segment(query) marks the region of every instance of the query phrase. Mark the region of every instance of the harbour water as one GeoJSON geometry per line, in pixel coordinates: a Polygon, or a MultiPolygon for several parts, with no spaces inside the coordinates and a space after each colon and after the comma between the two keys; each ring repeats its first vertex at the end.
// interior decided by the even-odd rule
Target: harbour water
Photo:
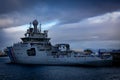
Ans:
{"type": "Polygon", "coordinates": [[[7,57],[0,57],[0,80],[120,80],[120,67],[110,66],[111,67],[106,66],[100,67],[82,66],[52,66],[36,65],[27,65],[13,64],[9,63],[9,58],[7,57]]]}

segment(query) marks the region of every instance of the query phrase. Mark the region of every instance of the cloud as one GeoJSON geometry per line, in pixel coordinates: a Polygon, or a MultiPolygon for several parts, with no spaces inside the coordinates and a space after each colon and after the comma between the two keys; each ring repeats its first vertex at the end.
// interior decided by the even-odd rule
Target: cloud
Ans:
{"type": "Polygon", "coordinates": [[[48,36],[52,37],[52,42],[68,42],[72,43],[78,41],[76,42],[83,41],[99,41],[112,40],[116,40],[116,41],[120,40],[119,29],[120,29],[119,25],[120,25],[120,0],[31,0],[33,1],[27,0],[2,0],[4,1],[0,1],[0,31],[1,29],[0,36],[1,37],[0,41],[5,44],[4,46],[8,44],[7,41],[10,44],[14,42],[19,41],[19,37],[21,37],[24,31],[24,25],[28,24],[35,19],[36,19],[43,24],[47,24],[41,26],[45,28],[43,29],[48,29],[48,27],[50,32],[48,36]]]}
{"type": "Polygon", "coordinates": [[[99,24],[109,22],[116,23],[120,21],[120,11],[116,11],[118,12],[107,13],[103,15],[91,18],[88,18],[88,22],[92,24],[99,24]]]}
{"type": "MultiPolygon", "coordinates": [[[[72,46],[72,48],[79,48],[77,47],[86,48],[107,48],[105,47],[114,48],[118,48],[120,44],[119,45],[120,37],[119,32],[120,26],[119,28],[120,23],[119,14],[120,12],[111,12],[111,13],[106,13],[102,15],[91,17],[75,23],[61,24],[59,26],[55,24],[59,23],[59,21],[57,20],[50,22],[47,23],[42,25],[42,29],[49,29],[49,37],[51,37],[51,41],[53,44],[58,43],[70,43],[72,46]],[[104,20],[99,23],[94,23],[94,21],[99,20],[104,20]],[[110,15],[108,17],[108,14],[110,15]],[[111,18],[107,18],[109,17],[110,17],[111,18]],[[48,26],[49,24],[49,28],[48,26]]],[[[22,26],[6,28],[2,29],[2,31],[1,33],[5,35],[4,37],[1,35],[4,40],[0,40],[3,42],[8,40],[6,39],[9,39],[9,42],[2,46],[4,46],[10,44],[12,45],[12,43],[20,41],[20,37],[24,37],[22,36],[24,35],[26,28],[30,27],[27,25],[22,25],[22,26]]]]}
{"type": "Polygon", "coordinates": [[[120,9],[120,4],[119,6],[120,1],[118,0],[36,0],[32,1],[26,0],[11,0],[13,1],[7,0],[3,0],[5,1],[0,1],[0,28],[2,28],[16,26],[24,25],[35,19],[38,19],[38,21],[42,21],[43,23],[48,22],[52,20],[52,21],[57,19],[58,21],[59,19],[59,24],[75,23],[86,18],[92,17],[94,16],[101,15],[107,12],[115,11],[120,9]]]}
{"type": "Polygon", "coordinates": [[[119,29],[120,29],[119,25],[120,25],[119,21],[120,23],[120,12],[110,12],[112,13],[107,13],[102,15],[89,18],[82,21],[76,22],[78,23],[64,24],[57,27],[53,27],[51,30],[50,36],[51,34],[54,40],[59,42],[60,40],[60,42],[67,41],[65,42],[84,41],[91,41],[98,40],[96,41],[104,40],[102,41],[107,40],[120,40],[119,29]]]}

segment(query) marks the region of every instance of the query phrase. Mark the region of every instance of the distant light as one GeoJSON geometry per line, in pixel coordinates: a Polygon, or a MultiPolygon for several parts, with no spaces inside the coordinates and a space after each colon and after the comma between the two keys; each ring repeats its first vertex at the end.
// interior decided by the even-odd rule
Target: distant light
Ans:
{"type": "Polygon", "coordinates": [[[60,22],[57,20],[54,21],[50,22],[42,25],[42,29],[45,30],[47,30],[51,28],[60,22]]]}
{"type": "Polygon", "coordinates": [[[26,25],[19,26],[7,28],[3,29],[4,31],[8,33],[12,33],[22,31],[27,31],[25,30],[29,27],[27,23],[26,25]]]}
{"type": "Polygon", "coordinates": [[[103,15],[90,18],[87,19],[87,21],[91,24],[98,24],[106,22],[114,22],[118,21],[118,20],[120,16],[120,11],[116,11],[118,12],[107,13],[103,15]]]}
{"type": "Polygon", "coordinates": [[[97,24],[105,22],[109,20],[109,18],[110,14],[105,14],[105,15],[94,17],[86,19],[88,20],[90,24],[97,24]]]}
{"type": "Polygon", "coordinates": [[[93,36],[90,38],[97,39],[100,37],[98,36],[93,36]]]}

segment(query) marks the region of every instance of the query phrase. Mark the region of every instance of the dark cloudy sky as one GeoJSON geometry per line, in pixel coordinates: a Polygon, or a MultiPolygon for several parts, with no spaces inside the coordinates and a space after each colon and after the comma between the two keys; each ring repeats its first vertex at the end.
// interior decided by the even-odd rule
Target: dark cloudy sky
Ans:
{"type": "Polygon", "coordinates": [[[22,37],[27,27],[28,29],[28,24],[35,19],[42,23],[42,29],[46,29],[49,30],[49,35],[52,39],[51,40],[53,44],[58,43],[70,43],[73,49],[74,48],[78,49],[85,48],[119,48],[120,46],[120,31],[119,33],[120,27],[120,0],[0,0],[0,45],[1,43],[0,49],[3,49],[4,47],[12,45],[14,42],[18,42],[20,41],[20,37],[22,37]]]}

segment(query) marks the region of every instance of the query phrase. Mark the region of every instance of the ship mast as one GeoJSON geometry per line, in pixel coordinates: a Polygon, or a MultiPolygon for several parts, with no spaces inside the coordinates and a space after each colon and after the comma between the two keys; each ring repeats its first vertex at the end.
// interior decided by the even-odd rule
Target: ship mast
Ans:
{"type": "Polygon", "coordinates": [[[32,23],[30,21],[30,27],[29,28],[33,27],[32,26],[32,23]]]}
{"type": "Polygon", "coordinates": [[[40,34],[41,32],[41,22],[40,24],[40,34]]]}

